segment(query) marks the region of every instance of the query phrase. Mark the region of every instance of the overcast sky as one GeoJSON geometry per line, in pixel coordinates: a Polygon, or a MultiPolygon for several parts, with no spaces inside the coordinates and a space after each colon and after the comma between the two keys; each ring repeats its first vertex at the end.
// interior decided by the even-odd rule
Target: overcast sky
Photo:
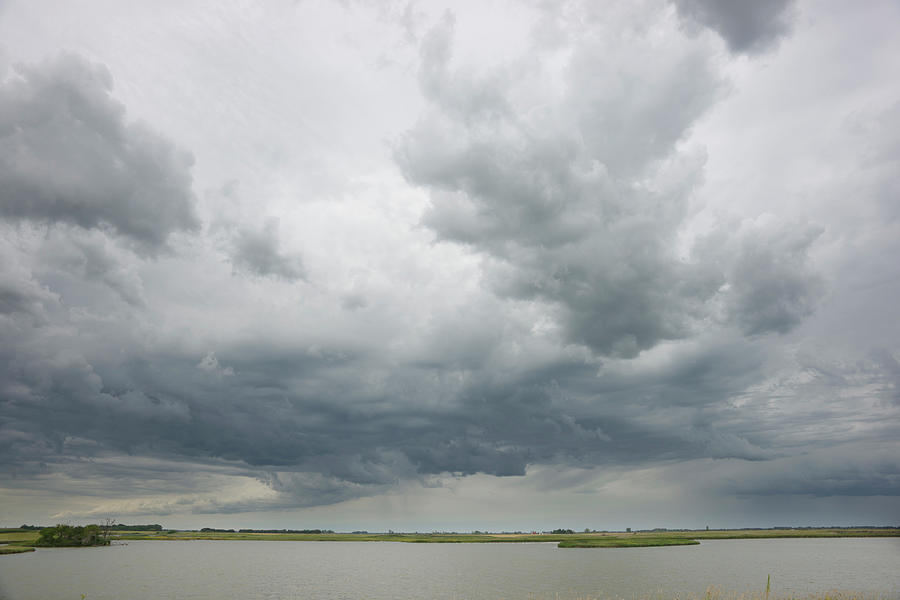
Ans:
{"type": "Polygon", "coordinates": [[[895,1],[665,1],[278,1],[0,0],[0,525],[116,520],[177,526],[429,530],[900,524],[900,5],[895,1]]]}

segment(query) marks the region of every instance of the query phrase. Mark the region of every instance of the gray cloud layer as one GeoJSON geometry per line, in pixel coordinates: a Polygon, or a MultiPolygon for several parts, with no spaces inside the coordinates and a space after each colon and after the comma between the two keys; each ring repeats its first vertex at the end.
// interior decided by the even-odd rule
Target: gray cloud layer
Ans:
{"type": "MultiPolygon", "coordinates": [[[[410,54],[423,104],[418,119],[393,140],[391,168],[428,197],[418,227],[407,227],[395,203],[341,198],[307,210],[336,215],[355,225],[315,245],[281,218],[261,218],[257,200],[230,198],[245,211],[194,199],[192,161],[170,141],[126,120],[106,68],[72,55],[19,69],[0,86],[0,468],[20,486],[97,498],[94,507],[65,514],[100,514],[113,498],[120,514],[223,513],[321,506],[390,492],[406,482],[438,486],[441,478],[480,474],[524,477],[543,465],[569,473],[575,489],[582,474],[668,467],[694,482],[714,496],[897,496],[897,483],[898,349],[889,338],[873,349],[867,334],[833,334],[846,314],[853,329],[867,324],[839,295],[846,286],[891,285],[895,249],[897,148],[895,107],[851,122],[868,142],[855,163],[871,185],[862,199],[872,212],[844,220],[808,210],[790,219],[741,205],[697,218],[696,195],[703,189],[709,157],[691,136],[727,94],[721,59],[707,36],[685,37],[676,19],[692,19],[721,33],[734,52],[758,52],[788,33],[789,1],[736,6],[679,1],[677,16],[663,5],[625,9],[602,19],[586,7],[560,29],[552,45],[535,33],[519,54],[474,67],[457,48],[460,23],[449,13],[436,21],[410,54]],[[341,255],[372,222],[355,217],[371,207],[395,228],[362,241],[360,256],[341,255]],[[218,493],[238,481],[256,491],[218,493]],[[820,346],[837,335],[833,356],[820,346]]],[[[893,314],[877,290],[864,297],[884,314],[893,314]]]]}

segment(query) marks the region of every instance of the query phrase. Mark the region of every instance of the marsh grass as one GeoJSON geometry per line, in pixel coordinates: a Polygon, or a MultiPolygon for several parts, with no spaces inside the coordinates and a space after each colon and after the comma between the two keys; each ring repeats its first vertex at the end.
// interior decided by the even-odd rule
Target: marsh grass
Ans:
{"type": "Polygon", "coordinates": [[[37,540],[38,532],[29,530],[7,530],[0,532],[0,555],[16,554],[35,551],[31,545],[37,540]]]}
{"type": "Polygon", "coordinates": [[[685,538],[657,537],[606,537],[604,538],[580,539],[564,540],[558,543],[558,548],[612,548],[635,547],[674,546],[675,545],[698,545],[700,542],[696,540],[685,538]]]}
{"type": "Polygon", "coordinates": [[[16,554],[29,552],[33,552],[36,548],[28,546],[2,545],[0,545],[0,555],[12,554],[16,554]]]}

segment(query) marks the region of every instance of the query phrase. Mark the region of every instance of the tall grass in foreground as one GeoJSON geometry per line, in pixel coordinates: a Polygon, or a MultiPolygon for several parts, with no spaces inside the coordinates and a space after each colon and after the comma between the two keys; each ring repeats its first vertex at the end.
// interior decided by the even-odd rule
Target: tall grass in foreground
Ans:
{"type": "MultiPolygon", "coordinates": [[[[671,593],[660,590],[652,593],[628,596],[621,596],[598,594],[599,595],[563,594],[557,593],[553,596],[537,596],[530,593],[527,600],[891,600],[899,598],[896,593],[892,594],[881,592],[842,590],[832,590],[820,592],[795,594],[780,594],[772,593],[771,584],[771,576],[768,574],[765,590],[760,592],[743,592],[725,591],[715,586],[709,586],[703,595],[671,593]]],[[[500,600],[511,600],[501,596],[500,600]]]]}
{"type": "MultiPolygon", "coordinates": [[[[709,588],[702,600],[887,600],[895,596],[880,593],[840,590],[835,590],[805,594],[778,594],[770,593],[769,581],[767,581],[766,591],[759,593],[738,593],[730,592],[726,593],[716,588],[709,588]]],[[[691,600],[691,597],[684,596],[684,600],[691,600]]],[[[671,598],[678,598],[677,595],[671,598]]]]}

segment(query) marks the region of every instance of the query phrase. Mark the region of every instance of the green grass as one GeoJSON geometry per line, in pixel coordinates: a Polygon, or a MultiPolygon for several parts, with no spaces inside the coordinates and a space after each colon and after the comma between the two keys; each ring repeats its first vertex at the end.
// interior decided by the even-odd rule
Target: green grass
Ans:
{"type": "Polygon", "coordinates": [[[27,544],[34,542],[39,538],[39,531],[27,530],[17,530],[11,531],[7,530],[7,531],[0,533],[0,544],[9,543],[16,544],[14,543],[23,542],[27,544]]]}

